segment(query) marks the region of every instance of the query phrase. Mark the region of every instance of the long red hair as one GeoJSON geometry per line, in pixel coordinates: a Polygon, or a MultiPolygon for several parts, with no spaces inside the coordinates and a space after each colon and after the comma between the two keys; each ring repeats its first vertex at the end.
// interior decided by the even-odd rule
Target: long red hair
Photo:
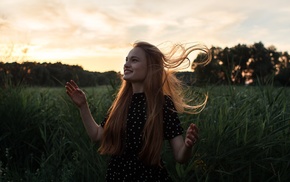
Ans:
{"type": "MultiPolygon", "coordinates": [[[[206,64],[210,59],[210,52],[205,46],[204,48],[193,46],[186,48],[181,45],[175,45],[168,54],[164,54],[155,46],[146,42],[136,42],[133,47],[138,47],[145,51],[148,72],[144,81],[144,91],[147,104],[147,119],[143,131],[143,145],[139,156],[143,162],[152,165],[156,165],[160,164],[160,157],[164,137],[163,134],[163,117],[164,95],[169,95],[172,99],[178,112],[196,113],[197,109],[204,107],[207,99],[201,104],[196,106],[191,106],[186,104],[182,90],[182,84],[175,76],[174,72],[168,70],[179,67],[184,61],[188,61],[188,55],[195,50],[201,50],[208,54],[208,56],[204,63],[206,64]],[[178,52],[179,54],[176,59],[172,57],[178,52]]],[[[100,154],[118,155],[122,153],[124,145],[124,141],[123,141],[129,105],[131,100],[130,99],[133,93],[131,83],[123,80],[119,91],[113,103],[108,112],[108,117],[104,129],[104,133],[99,150],[100,154]]]]}

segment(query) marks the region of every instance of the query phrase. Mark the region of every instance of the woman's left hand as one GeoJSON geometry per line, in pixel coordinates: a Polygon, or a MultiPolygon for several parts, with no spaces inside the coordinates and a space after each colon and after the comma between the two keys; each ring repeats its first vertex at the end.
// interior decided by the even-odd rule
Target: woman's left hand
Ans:
{"type": "Polygon", "coordinates": [[[198,129],[196,125],[192,123],[191,123],[187,130],[185,140],[185,146],[189,148],[193,147],[193,145],[197,142],[198,138],[198,129]]]}

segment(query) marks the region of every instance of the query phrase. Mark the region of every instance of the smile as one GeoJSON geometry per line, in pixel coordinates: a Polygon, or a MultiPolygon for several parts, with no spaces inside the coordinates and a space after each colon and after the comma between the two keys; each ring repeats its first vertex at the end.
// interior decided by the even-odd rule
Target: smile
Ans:
{"type": "Polygon", "coordinates": [[[124,74],[128,74],[133,72],[129,70],[124,70],[124,74]]]}

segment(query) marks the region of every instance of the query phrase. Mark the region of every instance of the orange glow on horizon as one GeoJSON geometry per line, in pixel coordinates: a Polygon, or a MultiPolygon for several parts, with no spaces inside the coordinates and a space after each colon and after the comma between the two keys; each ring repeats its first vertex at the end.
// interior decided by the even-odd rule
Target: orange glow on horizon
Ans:
{"type": "Polygon", "coordinates": [[[1,62],[16,62],[20,63],[25,62],[37,62],[41,63],[45,62],[52,63],[60,62],[63,64],[72,65],[76,65],[80,66],[85,70],[89,71],[98,72],[114,71],[119,72],[123,70],[124,58],[127,53],[127,49],[123,49],[113,48],[112,49],[106,48],[95,48],[99,50],[90,50],[88,51],[84,49],[63,49],[42,49],[38,46],[31,46],[23,44],[2,44],[0,46],[1,50],[0,59],[1,62]]]}

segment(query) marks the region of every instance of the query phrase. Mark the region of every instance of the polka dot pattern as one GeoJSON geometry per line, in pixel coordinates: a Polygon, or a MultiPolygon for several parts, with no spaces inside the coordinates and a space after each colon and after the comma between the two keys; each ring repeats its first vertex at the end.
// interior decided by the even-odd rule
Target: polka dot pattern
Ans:
{"type": "MultiPolygon", "coordinates": [[[[142,132],[144,125],[146,121],[146,98],[144,93],[135,93],[132,97],[131,103],[128,111],[126,132],[125,145],[124,151],[122,155],[116,156],[112,156],[108,165],[106,177],[106,181],[147,181],[151,182],[156,181],[172,181],[169,176],[166,170],[162,161],[161,162],[162,167],[158,166],[152,166],[144,165],[139,159],[138,154],[141,150],[142,146],[142,132]]],[[[183,133],[183,129],[181,126],[180,121],[176,112],[174,112],[175,108],[173,103],[169,96],[165,96],[165,104],[163,108],[164,120],[164,139],[168,140],[173,138],[183,133]]],[[[101,123],[101,126],[104,126],[106,119],[101,123]]]]}

